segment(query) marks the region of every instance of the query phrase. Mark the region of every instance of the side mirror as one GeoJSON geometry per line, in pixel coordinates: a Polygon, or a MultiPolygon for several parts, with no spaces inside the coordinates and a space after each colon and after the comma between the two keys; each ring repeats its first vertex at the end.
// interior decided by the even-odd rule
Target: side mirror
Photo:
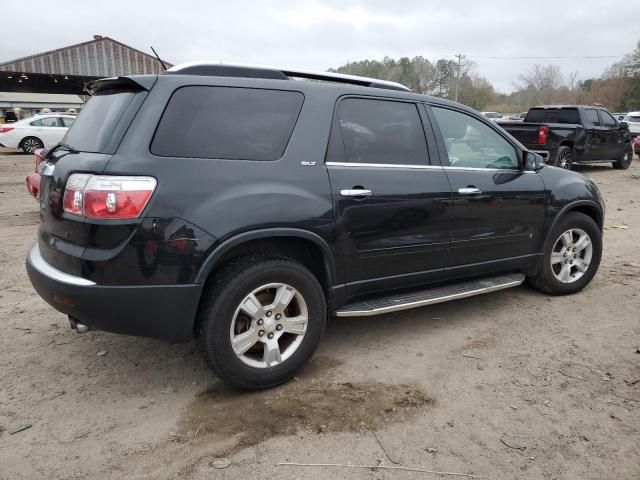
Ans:
{"type": "Polygon", "coordinates": [[[625,130],[626,130],[630,127],[629,126],[628,122],[624,121],[620,121],[619,124],[620,129],[625,130]]]}
{"type": "Polygon", "coordinates": [[[529,171],[538,171],[545,166],[543,157],[540,155],[532,152],[526,151],[524,154],[524,170],[529,171]]]}

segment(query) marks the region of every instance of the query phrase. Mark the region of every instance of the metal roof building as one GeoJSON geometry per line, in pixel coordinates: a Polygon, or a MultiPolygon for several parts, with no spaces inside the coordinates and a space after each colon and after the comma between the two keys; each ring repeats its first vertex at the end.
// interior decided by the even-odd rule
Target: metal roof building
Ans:
{"type": "MultiPolygon", "coordinates": [[[[93,40],[9,61],[0,60],[0,94],[3,98],[3,104],[0,108],[0,118],[9,109],[6,104],[12,104],[11,109],[16,110],[23,116],[34,113],[39,110],[34,105],[39,104],[44,108],[60,108],[61,102],[53,102],[53,98],[49,97],[51,105],[46,105],[47,99],[41,94],[75,95],[85,95],[84,86],[87,82],[100,78],[123,75],[148,74],[158,74],[165,71],[158,59],[151,55],[126,45],[111,38],[95,34],[93,40]],[[19,97],[11,93],[36,94],[33,98],[19,97]]],[[[165,61],[168,67],[173,66],[165,61]]]]}
{"type": "Polygon", "coordinates": [[[93,77],[106,77],[131,74],[160,74],[164,69],[155,57],[121,43],[108,37],[95,35],[93,40],[74,45],[5,62],[0,63],[0,71],[5,72],[36,73],[42,74],[93,77]]]}

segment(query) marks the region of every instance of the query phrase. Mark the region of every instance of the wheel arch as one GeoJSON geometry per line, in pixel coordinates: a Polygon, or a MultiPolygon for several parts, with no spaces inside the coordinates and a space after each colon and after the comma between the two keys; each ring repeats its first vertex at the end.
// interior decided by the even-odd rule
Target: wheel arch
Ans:
{"type": "Polygon", "coordinates": [[[604,215],[601,207],[594,201],[584,200],[573,202],[563,207],[556,215],[546,234],[544,245],[545,247],[549,240],[551,233],[558,223],[570,213],[575,212],[581,213],[593,219],[596,223],[601,231],[603,230],[604,215]]]}
{"type": "Polygon", "coordinates": [[[559,147],[570,147],[573,151],[575,143],[574,145],[574,141],[565,139],[566,140],[562,140],[559,144],[559,147]]]}
{"type": "Polygon", "coordinates": [[[214,249],[204,262],[196,278],[196,283],[204,284],[216,270],[233,259],[243,255],[257,252],[264,253],[271,253],[289,258],[298,261],[307,267],[318,279],[324,290],[328,295],[336,277],[336,267],[332,252],[326,241],[316,234],[307,230],[291,228],[268,228],[241,233],[224,241],[214,249]]]}

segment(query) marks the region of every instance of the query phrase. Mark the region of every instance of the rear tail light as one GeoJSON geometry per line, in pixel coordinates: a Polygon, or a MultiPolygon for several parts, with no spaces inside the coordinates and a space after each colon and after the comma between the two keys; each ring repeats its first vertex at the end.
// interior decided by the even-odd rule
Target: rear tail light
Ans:
{"type": "Polygon", "coordinates": [[[83,215],[89,218],[114,219],[127,219],[138,218],[146,206],[157,185],[157,181],[153,177],[131,176],[103,176],[87,174],[72,174],[67,182],[63,202],[64,211],[74,215],[83,215]]]}
{"type": "Polygon", "coordinates": [[[546,145],[548,138],[549,127],[545,125],[539,127],[538,134],[537,143],[540,145],[546,145]]]}
{"type": "Polygon", "coordinates": [[[0,133],[6,133],[14,129],[13,127],[0,127],[0,133]]]}
{"type": "Polygon", "coordinates": [[[35,162],[35,171],[38,172],[38,168],[41,162],[45,160],[45,156],[47,152],[47,150],[43,149],[39,149],[34,152],[35,162]]]}

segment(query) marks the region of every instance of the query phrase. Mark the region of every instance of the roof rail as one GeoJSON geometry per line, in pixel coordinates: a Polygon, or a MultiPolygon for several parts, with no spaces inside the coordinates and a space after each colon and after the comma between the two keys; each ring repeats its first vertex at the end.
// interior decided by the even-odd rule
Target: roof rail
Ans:
{"type": "Polygon", "coordinates": [[[237,77],[282,79],[299,78],[352,84],[377,88],[381,88],[406,91],[412,90],[400,83],[364,77],[335,73],[304,70],[280,67],[235,63],[226,63],[211,61],[196,61],[179,64],[168,69],[165,73],[172,74],[237,77]]]}

